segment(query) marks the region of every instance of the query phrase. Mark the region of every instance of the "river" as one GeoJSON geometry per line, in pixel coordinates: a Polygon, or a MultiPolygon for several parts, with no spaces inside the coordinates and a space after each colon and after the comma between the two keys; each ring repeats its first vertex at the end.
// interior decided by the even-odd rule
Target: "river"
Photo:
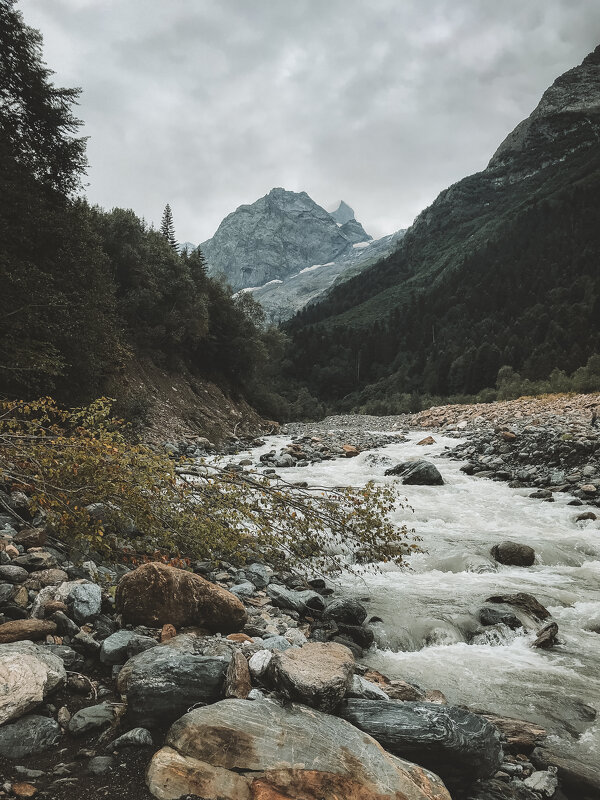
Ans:
{"type": "MultiPolygon", "coordinates": [[[[600,632],[600,601],[600,521],[575,522],[582,509],[567,505],[571,496],[557,493],[554,504],[529,498],[530,489],[512,489],[506,484],[463,474],[459,462],[440,457],[445,448],[457,445],[457,439],[435,434],[436,444],[425,447],[415,444],[425,434],[417,432],[401,442],[348,459],[326,461],[303,468],[278,470],[286,480],[326,486],[362,486],[369,480],[388,482],[399,479],[384,476],[385,468],[416,456],[435,462],[445,481],[445,486],[400,486],[404,502],[392,513],[392,521],[416,530],[423,551],[408,557],[406,570],[381,564],[382,571],[360,577],[345,575],[341,580],[344,590],[368,601],[369,616],[383,619],[375,625],[378,646],[367,654],[365,661],[388,676],[415,683],[424,688],[442,690],[450,703],[539,723],[549,730],[549,745],[588,764],[597,764],[600,747],[600,719],[593,718],[600,709],[600,632]],[[477,612],[491,594],[530,592],[549,610],[559,625],[559,644],[550,650],[532,649],[533,634],[504,628],[472,638],[469,634],[478,627],[477,612]],[[532,546],[537,554],[534,566],[526,568],[497,565],[490,556],[490,546],[507,539],[532,546]]],[[[289,438],[272,436],[265,447],[252,451],[252,457],[289,443],[289,438]]]]}

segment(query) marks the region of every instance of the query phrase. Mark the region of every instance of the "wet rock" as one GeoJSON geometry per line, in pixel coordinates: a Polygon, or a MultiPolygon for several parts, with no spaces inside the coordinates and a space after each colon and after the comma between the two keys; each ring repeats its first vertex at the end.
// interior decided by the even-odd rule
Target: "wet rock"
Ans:
{"type": "Polygon", "coordinates": [[[354,658],[349,649],[336,643],[310,643],[301,648],[293,648],[284,652],[274,652],[269,669],[270,678],[274,686],[287,697],[313,707],[329,711],[336,707],[349,690],[354,672],[354,658]]]}
{"type": "Polygon", "coordinates": [[[29,640],[33,641],[43,639],[48,635],[56,633],[57,627],[55,623],[49,620],[27,619],[10,621],[0,625],[0,644],[4,644],[18,641],[29,640]]]}
{"type": "Polygon", "coordinates": [[[385,700],[389,699],[387,693],[376,684],[358,675],[354,675],[350,687],[346,696],[353,698],[372,699],[381,699],[385,700]]]}
{"type": "Polygon", "coordinates": [[[387,750],[397,756],[408,758],[427,768],[434,763],[438,773],[450,788],[467,784],[478,778],[490,778],[498,769],[503,760],[499,734],[496,728],[484,718],[458,707],[419,702],[396,703],[392,701],[349,699],[344,702],[339,711],[340,716],[375,738],[387,750]]]}
{"type": "Polygon", "coordinates": [[[496,595],[487,598],[485,602],[497,604],[505,604],[514,606],[522,610],[535,619],[542,620],[548,619],[551,616],[549,611],[532,595],[524,592],[518,592],[520,593],[496,595]]]}
{"type": "Polygon", "coordinates": [[[527,567],[533,565],[535,558],[535,551],[530,546],[509,541],[505,541],[501,543],[493,546],[490,551],[495,560],[504,565],[519,566],[527,567]]]}
{"type": "Polygon", "coordinates": [[[490,626],[499,624],[503,624],[514,630],[523,627],[522,623],[516,615],[511,612],[488,607],[484,607],[479,612],[479,620],[483,626],[490,626]]]}
{"type": "Polygon", "coordinates": [[[311,611],[322,611],[325,607],[325,602],[322,596],[317,592],[311,590],[297,591],[288,589],[284,586],[277,584],[270,584],[267,588],[267,592],[274,605],[280,608],[296,610],[299,614],[305,614],[311,611]]]}
{"type": "Polygon", "coordinates": [[[588,512],[584,512],[580,514],[576,517],[576,522],[592,520],[593,521],[597,519],[597,515],[593,512],[589,511],[588,512]]]}
{"type": "Polygon", "coordinates": [[[407,485],[444,485],[443,479],[437,468],[432,464],[424,460],[419,460],[401,463],[385,471],[385,476],[398,476],[402,478],[402,484],[407,485]]]}
{"type": "Polygon", "coordinates": [[[116,592],[116,608],[126,622],[156,627],[169,623],[177,628],[187,625],[201,625],[214,632],[227,633],[240,630],[248,619],[245,608],[239,599],[226,590],[207,581],[199,575],[158,563],[151,563],[142,566],[125,575],[118,584],[116,592]]]}
{"type": "Polygon", "coordinates": [[[173,721],[196,703],[213,703],[222,698],[222,688],[229,661],[223,658],[197,655],[180,651],[170,646],[158,646],[130,658],[119,673],[117,681],[118,692],[127,697],[128,717],[134,725],[152,727],[173,721]]]}
{"type": "Polygon", "coordinates": [[[367,615],[367,611],[363,604],[352,598],[335,598],[327,603],[323,616],[326,618],[352,626],[361,626],[367,615]]]}
{"type": "Polygon", "coordinates": [[[81,736],[93,731],[106,727],[112,723],[115,718],[116,710],[115,705],[108,703],[101,703],[80,710],[72,716],[67,725],[67,731],[74,736],[81,736]]]}
{"type": "Polygon", "coordinates": [[[60,727],[52,718],[32,714],[24,716],[14,722],[4,725],[0,729],[0,757],[14,760],[24,758],[44,752],[58,742],[62,734],[60,727]]]}
{"type": "Polygon", "coordinates": [[[550,622],[538,631],[537,637],[531,646],[544,649],[552,648],[556,642],[556,637],[558,633],[558,625],[554,622],[550,622]]]}
{"type": "Polygon", "coordinates": [[[107,745],[106,750],[119,750],[128,747],[153,747],[154,743],[150,731],[142,727],[137,727],[128,731],[107,745]]]}
{"type": "Polygon", "coordinates": [[[590,800],[600,797],[600,766],[586,764],[578,760],[572,753],[567,754],[545,746],[543,747],[536,747],[531,756],[532,763],[540,770],[546,770],[551,766],[556,766],[558,771],[558,778],[561,786],[569,798],[590,800]]]}
{"type": "Polygon", "coordinates": [[[535,724],[527,721],[504,717],[486,713],[480,713],[498,729],[504,738],[503,748],[505,752],[516,754],[530,754],[537,745],[545,738],[547,734],[546,730],[535,724]]]}
{"type": "Polygon", "coordinates": [[[0,725],[21,716],[43,701],[46,696],[66,680],[66,672],[62,661],[44,647],[27,642],[3,645],[0,649],[0,685],[3,689],[0,693],[0,725]]]}
{"type": "Polygon", "coordinates": [[[311,800],[334,797],[348,800],[451,800],[438,776],[387,754],[373,739],[342,720],[301,706],[292,705],[285,708],[266,700],[245,701],[226,700],[214,705],[192,711],[174,724],[167,737],[166,746],[153,757],[147,775],[148,786],[153,795],[161,800],[173,800],[187,794],[199,797],[224,800],[285,800],[292,797],[296,800],[311,800]]]}

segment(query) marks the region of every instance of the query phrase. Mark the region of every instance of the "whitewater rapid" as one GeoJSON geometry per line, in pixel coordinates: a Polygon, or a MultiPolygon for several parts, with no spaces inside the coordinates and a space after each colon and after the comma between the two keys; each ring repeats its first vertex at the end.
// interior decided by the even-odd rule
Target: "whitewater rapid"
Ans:
{"type": "MultiPolygon", "coordinates": [[[[389,466],[417,456],[434,462],[444,477],[445,486],[401,486],[402,504],[390,515],[393,522],[415,530],[423,552],[408,556],[405,569],[380,564],[381,571],[358,577],[347,574],[340,581],[344,590],[366,600],[370,617],[376,617],[377,645],[364,660],[389,677],[413,682],[426,689],[440,689],[452,704],[464,704],[474,709],[541,723],[550,733],[549,742],[585,762],[596,764],[600,753],[600,719],[593,718],[600,709],[600,632],[600,595],[600,521],[575,522],[583,508],[569,506],[570,495],[556,493],[554,504],[529,498],[532,489],[512,489],[507,484],[465,475],[460,471],[461,463],[440,457],[445,448],[457,446],[457,440],[435,434],[436,445],[418,446],[423,433],[412,433],[407,440],[348,459],[326,461],[306,467],[277,470],[287,482],[306,481],[311,485],[363,486],[368,480],[386,483],[399,480],[383,474],[389,466]],[[549,610],[559,625],[559,643],[551,650],[532,649],[533,634],[505,629],[474,638],[476,643],[466,643],[478,625],[477,613],[491,594],[530,592],[549,610]],[[491,546],[506,539],[532,546],[537,554],[534,566],[526,568],[497,565],[490,556],[491,546]]],[[[288,437],[271,437],[265,447],[252,451],[253,458],[271,449],[286,446],[288,437]]]]}

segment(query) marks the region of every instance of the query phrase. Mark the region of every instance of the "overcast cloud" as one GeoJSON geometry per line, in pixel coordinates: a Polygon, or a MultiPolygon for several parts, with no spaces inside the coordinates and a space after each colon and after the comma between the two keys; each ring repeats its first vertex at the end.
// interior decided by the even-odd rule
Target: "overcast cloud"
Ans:
{"type": "Polygon", "coordinates": [[[104,207],[130,207],[148,220],[158,224],[166,202],[172,205],[178,239],[197,243],[211,236],[224,216],[243,203],[251,203],[275,186],[305,192],[330,211],[344,198],[368,231],[376,237],[405,226],[448,184],[483,168],[506,134],[535,107],[543,91],[559,74],[579,63],[600,41],[600,2],[596,0],[252,0],[20,0],[26,22],[43,33],[45,57],[59,85],[83,87],[79,112],[89,139],[88,197],[104,207]]]}

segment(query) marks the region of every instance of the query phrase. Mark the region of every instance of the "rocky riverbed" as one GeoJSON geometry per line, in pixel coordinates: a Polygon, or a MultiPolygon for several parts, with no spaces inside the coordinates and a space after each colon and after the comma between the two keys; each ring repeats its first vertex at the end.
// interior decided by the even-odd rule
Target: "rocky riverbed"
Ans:
{"type": "MultiPolygon", "coordinates": [[[[596,480],[594,432],[582,401],[572,401],[579,419],[568,419],[564,409],[538,420],[539,410],[509,421],[490,405],[487,418],[464,410],[411,418],[331,418],[318,425],[290,426],[276,438],[230,444],[224,458],[237,469],[274,470],[291,482],[358,485],[367,479],[400,482],[409,499],[395,511],[395,521],[413,523],[425,551],[411,556],[408,573],[381,565],[378,574],[332,580],[278,571],[259,561],[242,568],[198,562],[186,570],[155,563],[133,568],[96,559],[75,563],[69,550],[49,537],[40,519],[28,518],[25,494],[3,495],[4,505],[17,511],[22,523],[8,511],[0,519],[0,796],[168,798],[193,797],[250,800],[391,798],[477,800],[590,800],[600,795],[600,774],[586,753],[593,752],[600,696],[597,678],[600,600],[595,569],[600,560],[596,522],[570,503],[594,504],[595,497],[582,482],[596,480]],[[412,482],[418,462],[427,462],[442,478],[425,469],[426,484],[412,482]],[[562,482],[550,478],[552,469],[566,472],[562,482]],[[533,465],[526,479],[515,474],[533,465]]],[[[188,455],[196,463],[211,450],[196,441],[188,455]]]]}

